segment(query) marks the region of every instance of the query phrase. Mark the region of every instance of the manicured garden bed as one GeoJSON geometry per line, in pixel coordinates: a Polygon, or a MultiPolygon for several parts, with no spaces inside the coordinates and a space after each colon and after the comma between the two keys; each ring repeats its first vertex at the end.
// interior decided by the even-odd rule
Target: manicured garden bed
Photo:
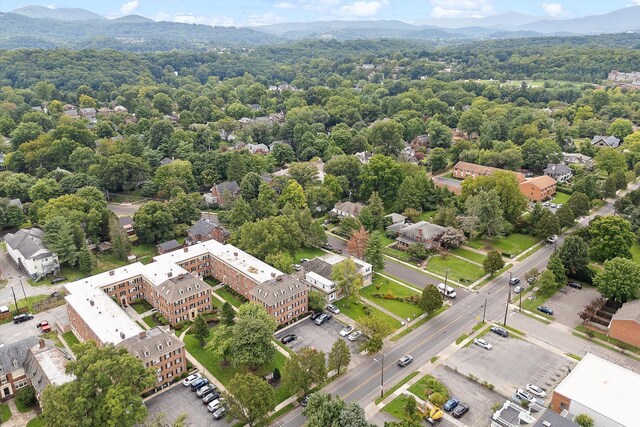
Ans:
{"type": "Polygon", "coordinates": [[[139,299],[129,305],[139,314],[145,313],[146,312],[152,309],[153,307],[149,302],[144,299],[139,299]]]}
{"type": "Polygon", "coordinates": [[[247,301],[244,298],[226,286],[214,291],[214,292],[227,301],[233,306],[238,308],[247,301]]]}

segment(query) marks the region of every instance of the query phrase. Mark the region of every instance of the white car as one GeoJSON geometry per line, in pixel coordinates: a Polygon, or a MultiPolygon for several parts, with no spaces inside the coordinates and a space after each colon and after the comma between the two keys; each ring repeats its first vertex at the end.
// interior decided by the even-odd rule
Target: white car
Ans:
{"type": "Polygon", "coordinates": [[[515,394],[515,397],[522,401],[527,401],[531,403],[537,403],[537,401],[535,397],[534,397],[529,393],[524,390],[520,389],[518,389],[515,394]]]}
{"type": "Polygon", "coordinates": [[[355,327],[350,325],[345,327],[340,331],[340,336],[344,337],[347,336],[353,332],[355,328],[353,328],[355,327]]]}
{"type": "Polygon", "coordinates": [[[339,308],[334,305],[330,304],[326,306],[326,309],[330,312],[334,314],[339,314],[340,312],[339,308]]]}
{"type": "Polygon", "coordinates": [[[197,380],[202,378],[201,374],[197,373],[199,374],[194,374],[190,375],[183,380],[183,386],[189,386],[194,382],[197,380]]]}
{"type": "Polygon", "coordinates": [[[543,206],[547,207],[550,206],[550,202],[548,201],[546,201],[542,203],[542,207],[543,206]]]}
{"type": "Polygon", "coordinates": [[[213,400],[209,404],[208,402],[207,408],[209,412],[215,412],[223,403],[223,399],[221,398],[213,400]]]}
{"type": "Polygon", "coordinates": [[[557,235],[553,235],[549,237],[548,236],[547,241],[549,243],[554,243],[558,240],[558,236],[557,235]]]}
{"type": "Polygon", "coordinates": [[[543,398],[546,397],[546,393],[544,390],[537,386],[533,384],[527,384],[525,388],[528,391],[536,396],[543,398]]]}
{"type": "Polygon", "coordinates": [[[356,332],[352,332],[348,337],[349,340],[351,341],[355,341],[362,333],[361,331],[354,331],[356,332]]]}
{"type": "Polygon", "coordinates": [[[521,293],[523,290],[524,289],[520,286],[516,286],[514,289],[514,293],[517,294],[521,293]]]}
{"type": "Polygon", "coordinates": [[[483,339],[479,338],[476,338],[473,340],[475,344],[482,348],[489,350],[491,350],[492,346],[489,342],[483,339]]]}

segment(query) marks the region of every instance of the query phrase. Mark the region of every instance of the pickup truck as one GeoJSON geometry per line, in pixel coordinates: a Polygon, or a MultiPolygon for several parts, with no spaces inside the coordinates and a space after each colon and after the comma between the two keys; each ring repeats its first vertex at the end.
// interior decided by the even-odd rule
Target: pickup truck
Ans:
{"type": "Polygon", "coordinates": [[[44,320],[40,322],[36,325],[41,329],[41,332],[46,333],[51,331],[51,328],[49,322],[46,320],[44,320]]]}

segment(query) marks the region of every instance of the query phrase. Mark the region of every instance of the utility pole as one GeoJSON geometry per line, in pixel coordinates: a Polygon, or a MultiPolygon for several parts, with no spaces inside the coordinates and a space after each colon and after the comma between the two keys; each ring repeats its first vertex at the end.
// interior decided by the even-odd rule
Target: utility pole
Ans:
{"type": "Polygon", "coordinates": [[[447,285],[448,277],[449,270],[448,267],[445,271],[445,283],[444,281],[445,286],[447,285]]]}
{"type": "Polygon", "coordinates": [[[519,295],[519,311],[521,314],[522,308],[522,290],[519,295]]]}
{"type": "Polygon", "coordinates": [[[509,280],[508,289],[507,300],[505,308],[504,320],[503,325],[507,326],[506,325],[507,321],[507,317],[510,300],[511,292],[511,284],[512,274],[513,273],[509,272],[509,280]]]}
{"type": "Polygon", "coordinates": [[[485,298],[485,301],[483,307],[483,314],[482,323],[485,323],[486,312],[487,298],[485,298]]]}
{"type": "Polygon", "coordinates": [[[381,359],[380,361],[374,358],[373,360],[377,363],[379,363],[381,367],[381,373],[380,382],[381,386],[380,395],[381,399],[384,395],[384,353],[381,353],[381,359]]]}
{"type": "Polygon", "coordinates": [[[11,288],[14,300],[16,310],[16,314],[19,314],[18,306],[17,301],[14,290],[14,289],[13,285],[11,288]]]}
{"type": "Polygon", "coordinates": [[[22,291],[23,289],[23,294],[26,301],[27,296],[26,298],[26,295],[23,284],[21,278],[21,277],[20,275],[19,281],[21,285],[22,291]]]}

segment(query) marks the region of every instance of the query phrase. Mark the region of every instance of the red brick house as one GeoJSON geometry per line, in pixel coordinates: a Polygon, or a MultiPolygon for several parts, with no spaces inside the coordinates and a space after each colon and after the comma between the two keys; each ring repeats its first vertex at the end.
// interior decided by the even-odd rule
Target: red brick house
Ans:
{"type": "Polygon", "coordinates": [[[213,186],[210,191],[212,199],[214,202],[221,206],[225,206],[229,204],[239,195],[240,191],[240,187],[236,181],[227,181],[213,186]]]}
{"type": "Polygon", "coordinates": [[[634,346],[640,347],[640,300],[628,301],[616,312],[611,321],[609,327],[609,336],[634,346]]]}
{"type": "Polygon", "coordinates": [[[194,224],[191,228],[187,230],[187,238],[186,242],[189,244],[193,244],[213,240],[224,243],[230,235],[229,231],[217,223],[207,219],[201,219],[194,224]]]}
{"type": "Polygon", "coordinates": [[[548,176],[540,176],[526,180],[519,184],[520,190],[531,202],[539,202],[544,200],[553,198],[556,192],[556,180],[548,176]]]}
{"type": "Polygon", "coordinates": [[[505,171],[514,173],[518,182],[523,182],[525,178],[524,174],[507,170],[460,161],[454,166],[452,174],[454,177],[463,180],[467,178],[476,178],[482,176],[490,176],[497,171],[505,171]]]}

